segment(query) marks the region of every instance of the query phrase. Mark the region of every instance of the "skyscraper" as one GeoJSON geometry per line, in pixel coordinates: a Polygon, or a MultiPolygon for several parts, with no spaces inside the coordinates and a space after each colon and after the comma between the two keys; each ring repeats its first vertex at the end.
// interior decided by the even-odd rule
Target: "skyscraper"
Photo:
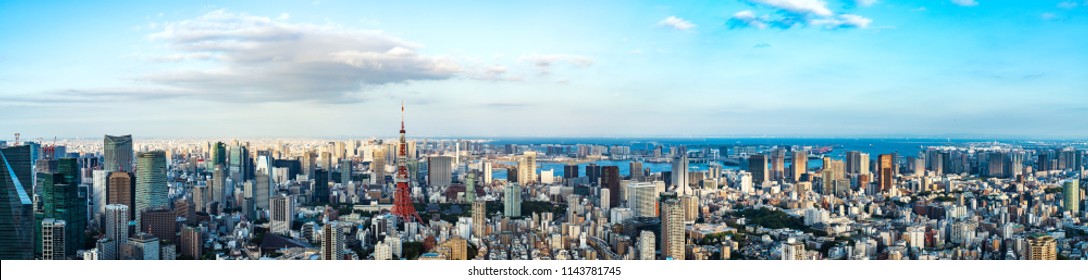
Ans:
{"type": "Polygon", "coordinates": [[[283,235],[288,235],[291,229],[291,225],[295,214],[294,209],[294,195],[279,194],[271,199],[270,220],[270,232],[283,235]]]}
{"type": "Polygon", "coordinates": [[[656,238],[653,232],[644,230],[640,232],[639,239],[639,260],[654,260],[656,256],[656,238]]]}
{"type": "Polygon", "coordinates": [[[680,201],[677,197],[676,193],[670,192],[661,195],[660,210],[661,208],[661,234],[662,244],[661,249],[663,258],[677,260],[685,260],[685,250],[685,221],[684,223],[685,214],[680,201]]]}
{"type": "Polygon", "coordinates": [[[770,154],[771,170],[770,175],[771,179],[777,181],[785,179],[785,164],[786,150],[780,147],[772,150],[770,154]]]}
{"type": "Polygon", "coordinates": [[[521,205],[522,201],[521,194],[521,187],[519,183],[507,183],[504,189],[504,217],[520,217],[522,213],[521,212],[521,205]]]}
{"type": "Polygon", "coordinates": [[[533,183],[539,182],[536,172],[537,168],[537,164],[536,159],[537,153],[532,151],[525,151],[518,159],[517,166],[518,178],[518,182],[523,185],[529,185],[533,183]]]}
{"type": "Polygon", "coordinates": [[[466,202],[471,203],[475,202],[476,198],[476,190],[475,186],[476,182],[476,172],[470,172],[466,175],[465,184],[465,198],[466,202]]]}
{"type": "Polygon", "coordinates": [[[845,170],[846,174],[869,174],[869,154],[856,151],[849,151],[846,153],[845,166],[845,170]]]}
{"type": "MultiPolygon", "coordinates": [[[[77,160],[72,158],[65,158],[56,161],[56,168],[52,170],[44,170],[38,173],[38,178],[41,190],[40,201],[42,205],[41,215],[38,219],[45,219],[49,218],[64,221],[66,230],[63,239],[67,244],[62,247],[65,251],[63,256],[75,256],[77,250],[83,243],[86,226],[88,205],[86,198],[80,196],[78,164],[77,160]]],[[[40,237],[45,237],[40,234],[35,234],[40,237]]],[[[45,243],[37,243],[40,245],[45,243]]]]}
{"type": "Polygon", "coordinates": [[[329,176],[328,171],[319,167],[314,170],[314,182],[313,189],[314,201],[318,204],[328,204],[330,196],[329,187],[329,176]]]}
{"type": "Polygon", "coordinates": [[[168,189],[166,179],[166,162],[164,151],[140,152],[137,156],[136,185],[135,206],[137,228],[143,228],[140,223],[141,212],[148,209],[158,207],[169,207],[168,202],[168,189]]]}
{"type": "Polygon", "coordinates": [[[689,164],[688,157],[686,152],[680,152],[677,156],[673,158],[672,167],[672,176],[671,181],[674,187],[675,186],[677,191],[683,193],[687,188],[689,184],[688,175],[689,168],[689,164]]]}
{"type": "Polygon", "coordinates": [[[116,136],[104,135],[103,153],[104,157],[103,166],[107,172],[132,172],[133,164],[133,144],[131,135],[116,136]]]}
{"type": "MultiPolygon", "coordinates": [[[[131,209],[135,208],[135,177],[133,173],[120,171],[109,173],[107,181],[107,197],[106,204],[116,204],[123,205],[131,209]]],[[[130,221],[134,219],[134,213],[128,212],[128,220],[130,221]]]]}
{"type": "Polygon", "coordinates": [[[452,158],[448,156],[432,156],[428,158],[428,184],[431,186],[449,186],[452,182],[452,158]]]}
{"type": "Polygon", "coordinates": [[[109,246],[110,246],[109,250],[116,253],[120,252],[120,247],[128,242],[128,228],[130,213],[130,209],[128,206],[119,204],[110,204],[105,207],[104,222],[105,238],[110,240],[109,246]]]}
{"type": "Polygon", "coordinates": [[[333,221],[325,224],[322,228],[322,238],[320,251],[322,260],[339,260],[343,259],[343,253],[340,248],[341,248],[344,241],[343,238],[343,229],[337,222],[333,221]]]}
{"type": "Polygon", "coordinates": [[[894,179],[895,173],[894,163],[894,158],[892,154],[882,154],[878,156],[879,170],[879,192],[886,192],[891,191],[891,189],[895,187],[895,183],[894,179]]]}
{"type": "Polygon", "coordinates": [[[202,254],[203,242],[200,229],[195,227],[187,226],[181,230],[180,240],[179,255],[192,259],[200,259],[202,254]]]}
{"type": "Polygon", "coordinates": [[[1075,179],[1071,179],[1064,182],[1063,191],[1063,210],[1070,212],[1073,217],[1079,216],[1080,210],[1080,195],[1079,180],[1075,179]]]}
{"type": "Polygon", "coordinates": [[[40,224],[42,235],[41,246],[43,251],[41,256],[45,260],[62,260],[66,259],[66,246],[65,238],[66,224],[64,220],[56,220],[52,218],[46,218],[40,224]]]}
{"type": "Polygon", "coordinates": [[[173,243],[176,241],[177,229],[177,216],[174,211],[166,207],[157,207],[143,211],[140,224],[144,226],[136,231],[148,233],[156,237],[161,241],[173,243]]]}
{"type": "Polygon", "coordinates": [[[759,186],[765,182],[769,180],[767,169],[768,161],[766,156],[761,154],[754,154],[749,156],[748,163],[748,169],[752,176],[752,181],[754,185],[759,186]]]}
{"type": "Polygon", "coordinates": [[[807,151],[801,150],[792,152],[791,173],[791,179],[795,182],[800,182],[802,175],[807,172],[808,162],[808,155],[807,151]]]}
{"type": "Polygon", "coordinates": [[[30,150],[28,146],[0,148],[0,259],[7,260],[28,260],[33,258],[35,245],[33,245],[34,233],[33,203],[30,195],[33,193],[28,191],[33,182],[31,178],[30,150]]]}
{"type": "Polygon", "coordinates": [[[92,170],[92,183],[90,193],[90,201],[92,212],[90,216],[91,219],[96,221],[100,224],[100,217],[104,212],[104,208],[108,200],[108,172],[104,170],[92,170]]]}
{"type": "Polygon", "coordinates": [[[620,195],[620,181],[621,179],[619,170],[617,166],[604,166],[601,170],[601,189],[608,189],[609,201],[609,205],[606,205],[610,208],[618,206],[620,202],[619,193],[620,195]]]}
{"type": "Polygon", "coordinates": [[[487,233],[486,226],[486,205],[487,201],[482,200],[478,200],[472,203],[472,216],[473,224],[472,226],[473,236],[481,238],[485,237],[487,233]]]}
{"type": "Polygon", "coordinates": [[[491,184],[493,178],[492,173],[493,172],[492,163],[489,161],[484,161],[482,164],[482,170],[483,176],[482,181],[482,185],[486,186],[491,184]]]}
{"type": "Polygon", "coordinates": [[[341,185],[346,187],[352,180],[353,170],[353,164],[351,159],[343,159],[340,164],[341,185]]]}

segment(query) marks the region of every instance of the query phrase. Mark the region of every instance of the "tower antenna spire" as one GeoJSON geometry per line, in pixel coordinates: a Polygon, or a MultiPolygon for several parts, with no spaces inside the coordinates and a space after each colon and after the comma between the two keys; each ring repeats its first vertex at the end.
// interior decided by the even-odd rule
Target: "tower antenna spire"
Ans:
{"type": "Polygon", "coordinates": [[[404,107],[404,102],[402,99],[402,103],[401,110],[402,115],[401,126],[402,124],[401,130],[403,131],[405,126],[404,125],[404,114],[405,116],[404,107]]]}

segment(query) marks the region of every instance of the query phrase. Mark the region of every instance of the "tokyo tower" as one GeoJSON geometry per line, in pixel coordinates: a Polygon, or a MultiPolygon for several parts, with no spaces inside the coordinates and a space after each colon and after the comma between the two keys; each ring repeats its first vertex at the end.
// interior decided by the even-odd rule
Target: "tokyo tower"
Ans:
{"type": "Polygon", "coordinates": [[[407,147],[405,135],[404,120],[404,105],[402,101],[402,118],[399,143],[398,148],[396,162],[397,160],[397,172],[395,176],[396,187],[394,199],[394,205],[391,212],[405,222],[413,219],[422,224],[423,221],[416,211],[413,204],[410,194],[410,183],[407,165],[407,147]]]}

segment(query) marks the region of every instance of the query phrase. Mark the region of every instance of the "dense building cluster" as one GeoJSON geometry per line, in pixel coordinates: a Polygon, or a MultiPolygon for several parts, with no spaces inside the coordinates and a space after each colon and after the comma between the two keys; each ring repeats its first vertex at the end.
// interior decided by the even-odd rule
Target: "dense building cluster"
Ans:
{"type": "Polygon", "coordinates": [[[108,135],[101,139],[0,143],[0,185],[3,189],[0,259],[328,259],[445,259],[571,260],[590,259],[805,259],[891,260],[908,259],[1088,259],[1088,233],[1085,198],[1085,142],[952,142],[872,155],[863,149],[841,151],[831,140],[804,145],[631,142],[571,144],[525,143],[490,140],[413,139],[404,143],[375,138],[360,140],[283,139],[246,140],[142,139],[108,135]],[[410,185],[409,200],[423,220],[408,219],[392,214],[399,165],[403,159],[410,185]],[[396,156],[402,144],[408,155],[396,156]]]}

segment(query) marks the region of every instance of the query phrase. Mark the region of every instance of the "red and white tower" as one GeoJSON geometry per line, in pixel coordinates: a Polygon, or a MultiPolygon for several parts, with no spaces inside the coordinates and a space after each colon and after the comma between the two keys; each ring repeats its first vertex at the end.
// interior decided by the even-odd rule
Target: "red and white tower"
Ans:
{"type": "Polygon", "coordinates": [[[392,212],[395,216],[400,217],[402,221],[406,222],[413,219],[420,223],[424,222],[416,211],[413,204],[410,193],[410,183],[409,174],[407,166],[407,145],[405,136],[404,119],[404,105],[402,101],[402,118],[399,143],[396,161],[397,163],[397,172],[395,176],[396,187],[392,212]]]}

